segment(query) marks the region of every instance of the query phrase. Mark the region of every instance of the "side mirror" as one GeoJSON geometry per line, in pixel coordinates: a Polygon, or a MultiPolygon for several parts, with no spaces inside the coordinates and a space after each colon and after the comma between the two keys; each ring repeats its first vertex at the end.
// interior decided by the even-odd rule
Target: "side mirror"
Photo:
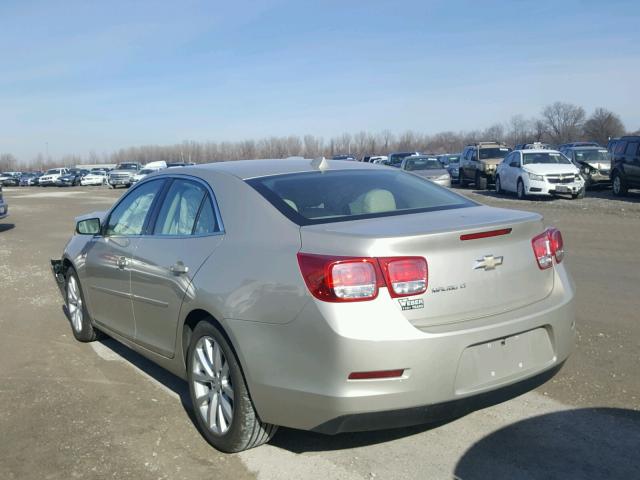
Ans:
{"type": "Polygon", "coordinates": [[[101,227],[99,218],[89,218],[91,219],[86,219],[78,221],[76,225],[76,233],[83,235],[95,235],[99,233],[101,227]]]}

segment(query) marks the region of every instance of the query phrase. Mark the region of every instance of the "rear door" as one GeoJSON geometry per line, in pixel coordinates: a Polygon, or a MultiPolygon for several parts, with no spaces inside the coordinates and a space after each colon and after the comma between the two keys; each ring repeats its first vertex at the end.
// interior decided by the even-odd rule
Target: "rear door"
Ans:
{"type": "Polygon", "coordinates": [[[86,285],[85,294],[89,296],[90,312],[94,321],[128,338],[134,338],[135,326],[132,307],[130,283],[131,279],[132,258],[149,217],[153,205],[164,185],[164,180],[159,179],[141,185],[124,196],[110,214],[104,225],[102,234],[93,238],[89,244],[85,259],[86,285]]]}
{"type": "Polygon", "coordinates": [[[625,170],[627,173],[627,178],[629,183],[635,186],[640,185],[640,160],[639,155],[640,141],[636,140],[632,140],[627,143],[625,150],[625,170]]]}
{"type": "Polygon", "coordinates": [[[183,300],[188,301],[191,283],[198,269],[213,252],[223,239],[223,229],[213,193],[206,183],[192,177],[181,176],[173,178],[162,200],[158,204],[146,235],[140,239],[135,255],[131,281],[133,308],[136,324],[136,342],[153,351],[167,357],[174,357],[178,320],[183,300]]]}

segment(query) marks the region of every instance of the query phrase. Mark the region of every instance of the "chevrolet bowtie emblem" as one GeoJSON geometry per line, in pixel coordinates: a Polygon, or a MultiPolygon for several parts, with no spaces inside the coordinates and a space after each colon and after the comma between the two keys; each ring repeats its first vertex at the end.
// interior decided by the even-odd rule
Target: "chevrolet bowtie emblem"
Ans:
{"type": "Polygon", "coordinates": [[[503,264],[503,256],[495,257],[492,255],[487,255],[482,258],[477,260],[474,266],[474,269],[492,270],[499,266],[503,264]]]}

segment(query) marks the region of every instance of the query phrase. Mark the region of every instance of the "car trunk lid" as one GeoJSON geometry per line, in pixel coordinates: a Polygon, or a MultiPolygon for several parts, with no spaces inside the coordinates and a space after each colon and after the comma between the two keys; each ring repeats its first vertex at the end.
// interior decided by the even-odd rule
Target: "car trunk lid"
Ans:
{"type": "Polygon", "coordinates": [[[307,226],[301,227],[302,252],[327,255],[379,257],[400,256],[424,256],[428,263],[428,289],[424,294],[406,298],[421,301],[407,302],[401,298],[392,300],[384,288],[380,296],[395,302],[408,320],[419,328],[468,320],[509,311],[538,301],[549,295],[553,287],[553,269],[542,270],[538,268],[531,244],[532,238],[543,231],[542,218],[539,214],[480,206],[467,208],[307,226]],[[505,230],[499,235],[461,240],[462,236],[505,230]]]}

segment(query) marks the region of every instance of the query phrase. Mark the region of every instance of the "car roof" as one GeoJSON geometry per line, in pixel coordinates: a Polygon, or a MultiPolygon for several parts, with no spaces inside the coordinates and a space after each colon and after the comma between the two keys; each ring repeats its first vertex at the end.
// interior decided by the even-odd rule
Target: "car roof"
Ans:
{"type": "Polygon", "coordinates": [[[598,146],[571,146],[573,147],[568,147],[567,150],[606,150],[606,147],[598,146]]]}
{"type": "Polygon", "coordinates": [[[520,150],[515,150],[524,153],[561,153],[557,150],[551,149],[522,149],[520,150]]]}
{"type": "MultiPolygon", "coordinates": [[[[244,180],[260,177],[316,171],[320,170],[321,163],[324,163],[322,170],[388,169],[387,167],[363,162],[358,162],[326,159],[322,160],[318,159],[289,158],[287,159],[270,159],[227,161],[185,167],[179,171],[185,174],[189,172],[206,174],[208,172],[214,171],[229,174],[244,180]]],[[[160,174],[174,174],[177,172],[164,170],[160,174]]]]}

